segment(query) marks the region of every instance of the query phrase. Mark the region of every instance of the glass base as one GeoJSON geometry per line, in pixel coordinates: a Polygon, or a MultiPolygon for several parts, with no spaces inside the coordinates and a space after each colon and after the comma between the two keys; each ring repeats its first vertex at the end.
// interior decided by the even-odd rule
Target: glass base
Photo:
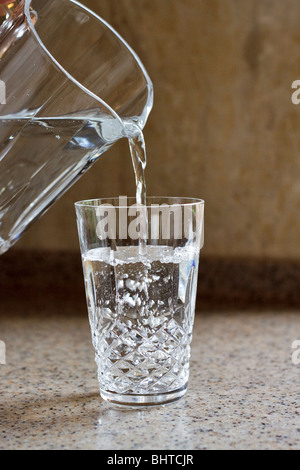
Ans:
{"type": "Polygon", "coordinates": [[[179,389],[163,393],[155,394],[119,394],[115,392],[106,391],[101,389],[100,390],[101,397],[106,401],[113,404],[123,407],[138,408],[155,406],[162,405],[174,402],[178,400],[184,396],[186,392],[187,388],[187,384],[179,389]]]}

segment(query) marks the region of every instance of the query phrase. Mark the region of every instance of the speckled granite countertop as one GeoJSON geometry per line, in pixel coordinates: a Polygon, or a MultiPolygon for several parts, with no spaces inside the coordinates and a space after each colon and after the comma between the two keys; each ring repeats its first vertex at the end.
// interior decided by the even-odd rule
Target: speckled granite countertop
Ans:
{"type": "Polygon", "coordinates": [[[203,449],[300,449],[300,366],[293,365],[291,359],[291,344],[296,339],[300,339],[300,312],[264,313],[198,314],[196,318],[191,365],[191,378],[187,394],[182,400],[170,405],[141,411],[132,410],[124,411],[113,408],[102,401],[99,395],[88,321],[85,315],[27,315],[26,319],[18,315],[0,316],[0,339],[7,343],[6,365],[0,365],[1,387],[0,410],[0,449],[107,449],[111,450],[154,449],[190,450],[203,449]]]}

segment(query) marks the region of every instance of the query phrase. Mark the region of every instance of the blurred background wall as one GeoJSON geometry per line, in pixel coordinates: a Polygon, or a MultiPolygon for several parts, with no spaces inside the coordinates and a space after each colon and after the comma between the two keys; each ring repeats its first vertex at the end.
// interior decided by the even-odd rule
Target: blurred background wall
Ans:
{"type": "MultiPolygon", "coordinates": [[[[206,200],[206,230],[204,255],[300,259],[300,108],[291,103],[291,83],[300,77],[300,1],[294,0],[81,0],[111,24],[137,52],[148,71],[154,84],[155,98],[154,107],[145,129],[148,156],[147,177],[148,195],[187,196],[200,197],[206,200]]],[[[78,250],[78,244],[73,203],[79,199],[123,195],[135,195],[134,180],[127,141],[120,141],[104,154],[86,175],[36,223],[28,231],[16,247],[29,249],[78,250]]]]}

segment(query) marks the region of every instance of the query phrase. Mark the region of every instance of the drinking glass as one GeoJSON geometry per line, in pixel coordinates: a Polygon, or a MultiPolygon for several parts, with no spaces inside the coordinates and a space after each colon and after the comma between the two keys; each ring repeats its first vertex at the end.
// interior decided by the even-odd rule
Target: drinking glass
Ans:
{"type": "Polygon", "coordinates": [[[185,394],[188,385],[190,350],[195,310],[199,255],[203,243],[204,201],[190,198],[147,198],[147,206],[136,204],[134,198],[120,197],[120,198],[87,200],[75,203],[89,318],[102,398],[117,405],[134,407],[164,404],[177,400],[185,394]]]}

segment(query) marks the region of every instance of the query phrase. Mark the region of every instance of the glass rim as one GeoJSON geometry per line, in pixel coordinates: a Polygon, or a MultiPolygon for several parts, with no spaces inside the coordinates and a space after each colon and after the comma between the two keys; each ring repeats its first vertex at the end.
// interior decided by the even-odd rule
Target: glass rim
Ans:
{"type": "MultiPolygon", "coordinates": [[[[103,105],[121,122],[121,118],[117,112],[99,96],[87,88],[62,66],[55,58],[48,49],[40,37],[33,23],[30,12],[30,6],[33,0],[25,0],[24,11],[30,30],[33,34],[39,45],[54,64],[65,76],[84,92],[103,105]]],[[[150,92],[152,83],[150,78],[143,64],[138,56],[135,52],[123,38],[111,25],[90,9],[76,0],[67,0],[80,8],[100,22],[114,34],[127,49],[128,51],[133,57],[145,77],[147,84],[148,91],[150,92]]],[[[144,109],[150,109],[151,93],[148,93],[148,98],[144,109]]],[[[145,123],[150,111],[146,114],[145,123]]]]}
{"type": "MultiPolygon", "coordinates": [[[[99,198],[95,198],[84,200],[78,201],[74,203],[75,207],[96,208],[102,205],[106,205],[111,204],[115,208],[129,208],[135,204],[137,205],[135,196],[126,197],[128,196],[117,196],[118,197],[99,198]],[[120,200],[120,197],[126,198],[126,201],[131,200],[133,204],[112,204],[113,200],[114,201],[120,200]]],[[[154,205],[158,205],[158,202],[150,202],[153,201],[160,201],[161,204],[169,202],[170,205],[175,206],[190,206],[199,205],[204,206],[205,202],[203,199],[187,197],[165,196],[147,196],[146,199],[147,204],[144,207],[150,208],[154,205]]]]}

